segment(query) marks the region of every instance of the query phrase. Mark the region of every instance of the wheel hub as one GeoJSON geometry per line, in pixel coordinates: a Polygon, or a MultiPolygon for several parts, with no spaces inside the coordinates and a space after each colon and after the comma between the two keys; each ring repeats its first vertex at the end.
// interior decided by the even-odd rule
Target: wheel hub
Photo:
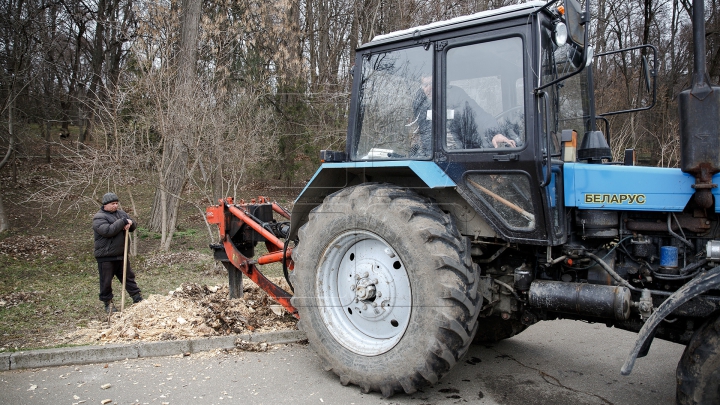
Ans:
{"type": "Polygon", "coordinates": [[[355,298],[356,303],[360,301],[369,300],[373,300],[376,296],[376,285],[379,281],[376,279],[369,279],[369,273],[365,272],[363,277],[360,277],[360,275],[356,275],[357,283],[350,287],[355,291],[356,300],[355,298]]]}
{"type": "Polygon", "coordinates": [[[321,308],[321,313],[329,330],[341,345],[357,353],[367,355],[377,355],[390,350],[399,341],[408,325],[412,306],[410,281],[406,269],[389,244],[377,235],[363,231],[353,231],[341,235],[333,241],[321,260],[321,265],[317,277],[317,287],[326,303],[321,308]]]}

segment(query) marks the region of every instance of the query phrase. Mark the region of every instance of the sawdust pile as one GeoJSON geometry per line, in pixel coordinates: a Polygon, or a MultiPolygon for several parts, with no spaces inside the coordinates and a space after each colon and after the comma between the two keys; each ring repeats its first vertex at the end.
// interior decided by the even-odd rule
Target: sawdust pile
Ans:
{"type": "MultiPolygon", "coordinates": [[[[296,319],[275,302],[268,297],[266,293],[249,280],[245,280],[244,297],[239,299],[229,299],[228,286],[203,286],[193,283],[187,283],[166,295],[150,295],[141,302],[125,308],[123,313],[114,313],[109,320],[92,321],[88,327],[79,329],[62,339],[62,343],[84,344],[91,343],[117,343],[137,341],[156,341],[195,338],[254,332],[262,332],[297,329],[296,319]]],[[[282,278],[274,278],[270,280],[284,289],[289,289],[282,278]]]]}

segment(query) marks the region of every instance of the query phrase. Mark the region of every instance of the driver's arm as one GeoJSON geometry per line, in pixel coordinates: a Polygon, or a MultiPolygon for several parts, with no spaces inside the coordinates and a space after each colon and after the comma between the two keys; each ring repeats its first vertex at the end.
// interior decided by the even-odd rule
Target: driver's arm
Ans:
{"type": "Polygon", "coordinates": [[[500,145],[500,143],[505,143],[511,147],[514,148],[516,147],[516,144],[514,140],[510,139],[504,135],[502,134],[495,134],[492,138],[492,144],[494,148],[498,148],[500,145]]]}

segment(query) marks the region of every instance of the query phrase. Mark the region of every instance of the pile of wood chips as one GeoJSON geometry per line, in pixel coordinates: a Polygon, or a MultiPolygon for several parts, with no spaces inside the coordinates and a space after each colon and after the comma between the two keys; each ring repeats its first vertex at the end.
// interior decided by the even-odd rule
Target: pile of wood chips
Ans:
{"type": "MultiPolygon", "coordinates": [[[[187,283],[165,295],[150,295],[140,303],[125,307],[124,312],[114,313],[106,319],[93,321],[86,328],[80,328],[61,339],[58,343],[75,344],[119,343],[137,341],[156,341],[184,339],[247,333],[297,329],[295,318],[273,300],[250,280],[244,279],[244,298],[230,300],[228,286],[203,286],[193,283],[187,283]]],[[[283,278],[271,278],[273,282],[284,289],[290,290],[283,278]]]]}

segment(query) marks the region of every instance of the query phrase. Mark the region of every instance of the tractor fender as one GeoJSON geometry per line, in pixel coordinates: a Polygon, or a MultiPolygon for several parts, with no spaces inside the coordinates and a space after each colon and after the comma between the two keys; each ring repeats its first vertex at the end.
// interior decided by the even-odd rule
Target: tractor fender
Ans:
{"type": "Polygon", "coordinates": [[[676,309],[689,300],[710,290],[720,288],[720,265],[696,277],[687,283],[670,296],[659,306],[647,320],[639,332],[634,347],[628,355],[624,364],[621,370],[621,375],[629,375],[633,368],[635,360],[641,352],[646,352],[648,348],[646,342],[654,336],[655,330],[659,323],[676,309]]]}
{"type": "Polygon", "coordinates": [[[345,188],[367,182],[387,182],[403,187],[415,189],[422,194],[422,190],[450,188],[455,188],[456,184],[437,164],[431,161],[370,161],[363,162],[324,163],[316,172],[294,202],[291,215],[291,226],[289,239],[296,239],[299,228],[307,221],[309,213],[316,207],[321,204],[326,196],[345,188]]]}

